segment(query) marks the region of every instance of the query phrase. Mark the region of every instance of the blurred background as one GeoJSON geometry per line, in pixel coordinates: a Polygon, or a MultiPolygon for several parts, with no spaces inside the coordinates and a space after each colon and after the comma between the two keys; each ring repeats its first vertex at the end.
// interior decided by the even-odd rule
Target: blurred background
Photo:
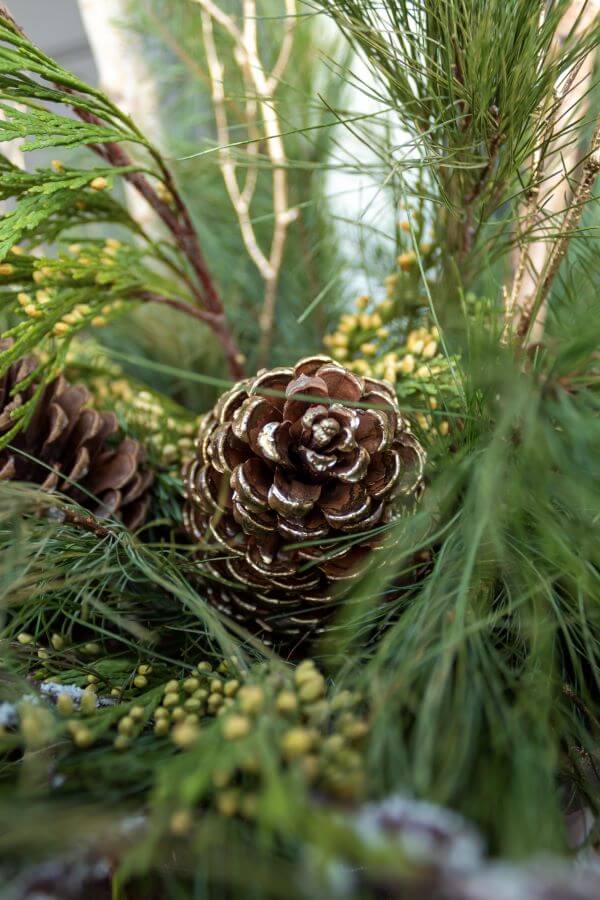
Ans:
{"type": "Polygon", "coordinates": [[[97,81],[96,70],[80,16],[77,0],[17,0],[10,0],[9,7],[24,29],[32,38],[42,46],[47,53],[55,58],[65,67],[72,70],[79,76],[93,83],[97,81]]]}

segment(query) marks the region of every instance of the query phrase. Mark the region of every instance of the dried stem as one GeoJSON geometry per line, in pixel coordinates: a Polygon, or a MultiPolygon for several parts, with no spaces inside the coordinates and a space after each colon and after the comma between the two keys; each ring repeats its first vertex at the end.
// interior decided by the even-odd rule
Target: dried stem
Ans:
{"type": "MultiPolygon", "coordinates": [[[[591,176],[587,163],[583,164],[577,141],[577,133],[573,126],[585,115],[593,76],[594,54],[590,52],[561,77],[555,88],[553,99],[549,106],[539,110],[539,118],[547,123],[531,163],[530,189],[519,215],[512,281],[509,289],[505,289],[505,325],[503,335],[504,343],[515,332],[528,343],[538,343],[543,335],[550,287],[582,213],[582,196],[580,191],[591,176]],[[585,167],[573,188],[573,177],[583,165],[585,167]],[[562,214],[562,222],[557,234],[557,220],[562,214]]],[[[598,11],[598,0],[590,0],[582,13],[578,0],[570,5],[558,28],[551,53],[557,52],[574,27],[581,35],[591,26],[598,11]]],[[[596,155],[593,146],[589,159],[596,155]]]]}
{"type": "Polygon", "coordinates": [[[101,524],[99,520],[91,514],[85,514],[80,512],[73,508],[51,506],[45,510],[46,516],[53,521],[62,524],[69,524],[81,530],[86,531],[99,538],[109,537],[115,533],[109,528],[101,524]]]}
{"type": "Polygon", "coordinates": [[[590,198],[594,183],[600,171],[600,123],[596,129],[591,144],[590,152],[582,168],[581,177],[574,191],[571,203],[564,215],[559,235],[550,248],[537,293],[531,308],[522,315],[518,330],[518,335],[535,344],[541,336],[540,330],[543,325],[543,318],[540,322],[540,311],[545,309],[550,290],[567,250],[569,242],[577,228],[586,205],[590,198]]]}
{"type": "Polygon", "coordinates": [[[264,283],[264,296],[259,322],[260,331],[259,364],[266,364],[273,331],[278,284],[284,253],[288,226],[297,217],[297,210],[289,208],[286,166],[287,160],[274,98],[275,93],[288,64],[293,44],[296,8],[296,0],[286,0],[285,28],[278,57],[271,72],[267,74],[258,50],[256,0],[244,0],[242,28],[211,0],[196,0],[202,8],[202,29],[210,78],[219,145],[219,160],[226,188],[237,216],[244,244],[264,283]],[[240,187],[236,172],[236,163],[231,151],[224,82],[224,69],[219,59],[213,32],[213,20],[223,27],[234,42],[234,56],[244,79],[248,96],[245,115],[250,142],[247,149],[248,163],[244,185],[240,187]],[[256,185],[258,172],[255,160],[261,136],[265,139],[272,169],[274,226],[269,254],[264,253],[258,242],[250,214],[250,208],[256,185]],[[257,110],[261,112],[262,135],[255,124],[257,110]]]}

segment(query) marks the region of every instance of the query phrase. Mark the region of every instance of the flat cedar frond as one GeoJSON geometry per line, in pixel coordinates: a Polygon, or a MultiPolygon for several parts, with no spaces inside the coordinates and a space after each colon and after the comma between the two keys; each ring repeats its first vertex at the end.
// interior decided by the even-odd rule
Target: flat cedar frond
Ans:
{"type": "Polygon", "coordinates": [[[21,145],[22,151],[31,151],[54,147],[73,147],[85,144],[124,140],[137,140],[136,136],[124,134],[122,130],[101,125],[90,124],[29,106],[25,112],[10,107],[2,103],[0,107],[5,117],[0,120],[0,140],[4,141],[19,138],[30,138],[21,145]]]}

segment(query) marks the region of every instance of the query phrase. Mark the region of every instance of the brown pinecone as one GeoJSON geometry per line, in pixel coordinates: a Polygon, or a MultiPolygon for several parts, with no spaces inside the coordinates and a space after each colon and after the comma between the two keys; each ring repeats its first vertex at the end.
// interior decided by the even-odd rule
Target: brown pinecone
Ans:
{"type": "MultiPolygon", "coordinates": [[[[133,531],[145,522],[150,502],[149,489],[153,481],[153,472],[143,467],[144,451],[138,442],[130,438],[114,441],[119,430],[116,415],[111,412],[99,412],[88,406],[91,394],[84,385],[70,385],[62,375],[45,387],[28,426],[11,439],[9,446],[0,450],[0,480],[16,480],[38,484],[46,491],[58,490],[98,516],[115,516],[133,531]]],[[[14,388],[36,369],[36,357],[28,356],[14,363],[0,380],[0,434],[5,434],[14,424],[11,413],[32,397],[36,385],[31,385],[13,393],[14,388]]],[[[10,347],[10,341],[0,341],[0,352],[10,347]]]]}
{"type": "Polygon", "coordinates": [[[333,607],[363,568],[370,551],[381,544],[381,534],[347,539],[390,521],[420,493],[425,454],[399,410],[394,390],[385,382],[358,377],[325,356],[305,358],[294,367],[260,371],[256,377],[240,382],[224,395],[201,423],[196,456],[184,469],[186,497],[184,520],[188,534],[202,545],[198,554],[210,602],[270,642],[300,640],[308,633],[321,630],[333,607]],[[331,538],[347,538],[335,544],[331,538]],[[287,549],[306,541],[306,546],[287,549]]]}

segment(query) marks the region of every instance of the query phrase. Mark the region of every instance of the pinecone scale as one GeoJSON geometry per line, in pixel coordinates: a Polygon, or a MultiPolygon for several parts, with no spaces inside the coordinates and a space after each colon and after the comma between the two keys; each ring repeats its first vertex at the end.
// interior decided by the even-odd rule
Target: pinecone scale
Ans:
{"type": "Polygon", "coordinates": [[[186,499],[183,518],[189,535],[198,545],[198,557],[211,603],[271,642],[302,638],[304,633],[320,630],[354,579],[360,576],[373,550],[381,544],[381,534],[368,532],[390,521],[421,492],[425,454],[399,409],[394,391],[386,382],[360,378],[325,356],[305,358],[294,367],[266,370],[232,387],[201,422],[196,455],[184,469],[186,499]]]}
{"type": "MultiPolygon", "coordinates": [[[[100,412],[89,406],[91,395],[84,385],[71,385],[62,375],[45,387],[27,426],[12,439],[9,446],[0,451],[0,480],[15,480],[33,483],[48,491],[59,491],[99,516],[114,516],[132,530],[139,528],[146,519],[150,503],[150,488],[154,479],[153,471],[144,466],[145,452],[137,441],[127,437],[119,438],[118,420],[113,412],[100,412]]],[[[0,434],[6,433],[14,426],[13,412],[33,396],[35,384],[19,387],[35,370],[37,365],[35,357],[29,356],[14,363],[0,380],[0,434]]],[[[0,340],[0,351],[8,349],[10,342],[0,340]]]]}

